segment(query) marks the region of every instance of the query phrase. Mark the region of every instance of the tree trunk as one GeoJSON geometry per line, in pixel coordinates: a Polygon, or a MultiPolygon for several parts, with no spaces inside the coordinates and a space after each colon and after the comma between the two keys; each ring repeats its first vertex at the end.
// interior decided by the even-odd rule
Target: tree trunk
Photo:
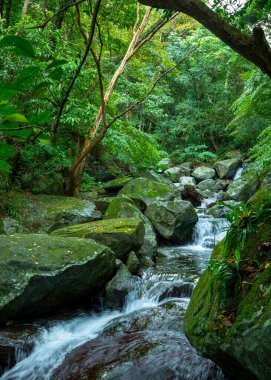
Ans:
{"type": "Polygon", "coordinates": [[[119,78],[125,69],[128,62],[134,54],[139,38],[141,35],[149,20],[149,17],[151,12],[151,8],[149,7],[146,12],[144,16],[143,20],[137,29],[138,18],[136,22],[133,31],[133,37],[127,50],[125,55],[122,60],[118,68],[115,72],[111,80],[105,93],[103,98],[102,103],[97,114],[92,127],[89,132],[85,140],[84,145],[79,155],[76,159],[73,165],[70,169],[68,182],[67,189],[67,194],[71,196],[75,195],[79,192],[85,163],[87,156],[96,146],[104,137],[107,130],[107,126],[104,126],[100,134],[96,137],[106,105],[108,104],[110,97],[119,78]]]}
{"type": "Polygon", "coordinates": [[[30,4],[30,0],[25,0],[24,5],[22,10],[22,14],[25,15],[29,12],[28,11],[30,4]]]}
{"type": "Polygon", "coordinates": [[[271,77],[271,49],[267,41],[263,30],[259,27],[254,28],[252,35],[248,35],[242,32],[232,25],[227,22],[213,10],[200,0],[140,0],[141,3],[155,8],[170,9],[182,12],[186,14],[199,22],[208,29],[225,43],[238,53],[257,66],[265,73],[271,77]]]}
{"type": "MultiPolygon", "coordinates": [[[[61,29],[63,21],[64,21],[67,10],[68,9],[64,10],[57,15],[55,23],[55,29],[61,29]]],[[[61,0],[60,3],[59,7],[59,11],[65,7],[65,6],[69,5],[72,0],[61,0]]]]}

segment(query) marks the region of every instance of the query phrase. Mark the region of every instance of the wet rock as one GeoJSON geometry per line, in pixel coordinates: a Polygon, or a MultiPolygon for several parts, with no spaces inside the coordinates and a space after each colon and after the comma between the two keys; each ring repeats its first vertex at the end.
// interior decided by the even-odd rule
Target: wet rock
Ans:
{"type": "Polygon", "coordinates": [[[195,207],[200,206],[204,198],[200,192],[196,189],[195,189],[194,185],[185,185],[183,190],[182,193],[184,199],[191,202],[195,207]]]}
{"type": "Polygon", "coordinates": [[[173,303],[153,309],[142,310],[119,318],[113,323],[97,338],[77,348],[67,355],[64,362],[53,374],[52,380],[87,380],[91,379],[100,380],[134,380],[143,379],[164,380],[168,379],[197,380],[221,380],[225,379],[220,369],[212,362],[197,355],[183,334],[181,318],[183,311],[179,306],[173,303]]]}
{"type": "Polygon", "coordinates": [[[195,284],[189,283],[181,283],[183,284],[176,285],[164,291],[159,297],[159,301],[161,301],[167,298],[171,297],[176,298],[174,297],[183,298],[187,298],[191,297],[193,291],[194,285],[195,284]]]}
{"type": "Polygon", "coordinates": [[[193,228],[198,219],[197,213],[191,203],[187,201],[178,200],[178,201],[157,202],[152,204],[147,207],[145,214],[149,219],[152,223],[157,232],[165,239],[170,241],[177,242],[184,242],[190,238],[192,234],[193,228]]]}
{"type": "Polygon", "coordinates": [[[194,177],[187,176],[183,176],[179,178],[179,182],[177,183],[175,183],[175,185],[179,191],[183,192],[184,189],[186,185],[189,185],[195,187],[196,185],[196,181],[194,177]]]}
{"type": "Polygon", "coordinates": [[[97,190],[91,190],[93,191],[85,192],[81,192],[78,196],[79,198],[87,201],[91,201],[91,202],[95,201],[99,198],[99,194],[97,190]]]}
{"type": "Polygon", "coordinates": [[[142,220],[137,218],[121,218],[119,219],[110,219],[89,223],[81,224],[54,231],[51,235],[65,237],[76,237],[89,239],[93,239],[99,243],[111,248],[116,254],[116,258],[125,259],[128,253],[133,250],[138,251],[144,242],[144,224],[142,220]]]}
{"type": "Polygon", "coordinates": [[[242,164],[242,162],[240,159],[232,158],[234,159],[230,159],[219,161],[214,164],[214,168],[215,168],[220,179],[232,179],[236,173],[238,169],[242,164]]]}
{"type": "Polygon", "coordinates": [[[0,323],[4,324],[11,320],[20,320],[24,318],[36,318],[73,303],[77,304],[89,296],[91,292],[103,285],[112,276],[115,266],[115,254],[109,249],[91,240],[55,237],[35,234],[31,235],[18,234],[12,236],[0,235],[0,263],[1,267],[0,278],[0,323]]]}
{"type": "Polygon", "coordinates": [[[10,193],[1,197],[0,201],[5,209],[7,214],[17,221],[25,229],[30,232],[36,233],[48,233],[56,229],[75,224],[88,222],[97,220],[101,218],[101,213],[96,209],[95,205],[91,202],[77,198],[43,195],[35,195],[20,193],[10,193]]]}
{"type": "Polygon", "coordinates": [[[164,183],[174,190],[175,190],[173,183],[167,178],[162,174],[160,174],[153,170],[149,170],[142,174],[142,177],[156,182],[160,182],[164,183]]]}
{"type": "Polygon", "coordinates": [[[202,191],[208,190],[209,191],[213,193],[217,193],[220,189],[221,191],[221,184],[219,182],[212,179],[206,179],[208,180],[201,181],[197,186],[198,189],[202,191]]]}
{"type": "Polygon", "coordinates": [[[209,207],[208,214],[209,214],[216,218],[223,218],[227,215],[226,214],[230,213],[231,209],[231,207],[236,207],[237,206],[241,203],[232,200],[228,200],[230,201],[226,201],[222,202],[225,204],[219,204],[221,203],[216,204],[210,208],[209,207]],[[230,207],[226,207],[229,206],[231,206],[230,207]]]}
{"type": "Polygon", "coordinates": [[[214,199],[215,201],[216,197],[216,193],[211,191],[207,189],[208,190],[198,190],[199,194],[204,198],[207,199],[214,199]]]}
{"type": "Polygon", "coordinates": [[[239,178],[237,179],[228,187],[227,192],[230,198],[236,201],[242,201],[246,202],[250,197],[252,197],[259,188],[260,187],[260,183],[257,177],[256,177],[251,173],[246,173],[239,178]]]}
{"type": "Polygon", "coordinates": [[[138,209],[132,199],[124,195],[118,195],[112,202],[105,215],[105,219],[110,218],[110,219],[117,218],[125,218],[129,217],[138,218],[144,222],[145,232],[143,246],[142,244],[141,248],[140,262],[146,266],[148,259],[152,260],[156,256],[157,244],[156,234],[150,222],[146,216],[138,209]]]}
{"type": "Polygon", "coordinates": [[[137,278],[130,273],[127,269],[125,265],[122,265],[118,270],[116,274],[111,281],[107,284],[106,289],[106,298],[105,298],[107,306],[118,309],[122,307],[124,303],[125,299],[129,292],[131,292],[134,288],[136,286],[137,278]]]}
{"type": "Polygon", "coordinates": [[[199,182],[207,179],[211,179],[215,178],[216,174],[215,170],[212,168],[204,166],[201,166],[197,168],[192,172],[192,176],[199,182]]]}
{"type": "Polygon", "coordinates": [[[143,202],[146,206],[158,200],[162,200],[164,201],[171,200],[178,196],[179,192],[174,187],[170,186],[163,182],[152,181],[145,178],[138,178],[132,180],[121,190],[119,194],[125,195],[131,198],[135,201],[139,201],[143,202]]]}
{"type": "Polygon", "coordinates": [[[134,275],[138,273],[140,267],[140,263],[138,258],[136,254],[133,251],[129,253],[126,265],[129,272],[134,275]]]}

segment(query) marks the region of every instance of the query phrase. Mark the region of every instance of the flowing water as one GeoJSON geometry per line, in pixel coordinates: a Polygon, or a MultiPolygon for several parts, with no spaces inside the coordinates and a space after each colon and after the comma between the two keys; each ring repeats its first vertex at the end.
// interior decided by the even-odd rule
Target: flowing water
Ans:
{"type": "Polygon", "coordinates": [[[78,378],[78,358],[89,367],[88,379],[118,379],[129,380],[144,379],[220,380],[225,378],[222,372],[212,362],[197,355],[185,337],[182,327],[182,319],[188,304],[192,289],[202,272],[206,268],[213,245],[224,236],[225,220],[205,216],[205,207],[199,210],[199,220],[195,228],[192,243],[186,246],[160,247],[155,267],[146,269],[133,290],[127,297],[123,309],[117,311],[107,310],[97,313],[85,313],[67,320],[50,322],[46,327],[40,327],[30,354],[17,349],[17,364],[2,375],[1,380],[65,380],[78,378]]]}

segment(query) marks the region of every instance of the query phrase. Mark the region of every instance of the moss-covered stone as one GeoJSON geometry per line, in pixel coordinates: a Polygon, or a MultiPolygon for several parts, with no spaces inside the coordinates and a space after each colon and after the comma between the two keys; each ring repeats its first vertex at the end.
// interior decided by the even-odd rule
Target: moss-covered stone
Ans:
{"type": "Polygon", "coordinates": [[[192,175],[198,182],[201,181],[208,179],[212,179],[215,178],[216,174],[215,170],[212,168],[205,166],[201,166],[193,170],[192,175]]]}
{"type": "Polygon", "coordinates": [[[238,158],[233,158],[231,159],[230,159],[219,161],[214,164],[214,168],[215,168],[220,179],[232,179],[236,173],[238,169],[242,164],[242,161],[238,158]]]}
{"type": "Polygon", "coordinates": [[[65,238],[34,234],[17,234],[10,236],[0,235],[0,324],[6,323],[10,320],[32,319],[49,313],[58,309],[86,299],[92,291],[100,287],[112,277],[115,267],[115,255],[109,248],[90,240],[74,238],[65,238]]]}
{"type": "Polygon", "coordinates": [[[76,237],[92,239],[111,248],[116,254],[117,258],[124,259],[131,250],[137,251],[142,245],[144,240],[144,224],[142,220],[134,218],[123,218],[121,219],[113,219],[103,220],[95,222],[76,225],[62,229],[57,230],[52,233],[53,236],[72,237],[76,237]]]}
{"type": "Polygon", "coordinates": [[[178,196],[179,192],[172,187],[167,184],[163,182],[154,181],[144,178],[139,178],[131,180],[119,193],[125,195],[135,200],[143,202],[146,206],[158,200],[171,200],[178,196]]]}
{"type": "Polygon", "coordinates": [[[97,209],[103,214],[105,214],[111,202],[114,198],[115,197],[99,197],[98,199],[94,201],[94,203],[97,209]]]}
{"type": "Polygon", "coordinates": [[[129,218],[129,217],[141,219],[144,222],[145,230],[144,242],[141,248],[141,252],[140,259],[141,263],[145,262],[146,264],[151,262],[148,260],[144,260],[148,258],[152,260],[155,256],[157,251],[157,243],[156,234],[151,223],[147,217],[138,209],[132,199],[124,195],[120,195],[113,199],[105,215],[105,219],[122,218],[129,218]]]}
{"type": "Polygon", "coordinates": [[[242,201],[246,202],[250,197],[252,197],[255,192],[259,189],[260,183],[257,177],[252,173],[248,172],[243,175],[237,179],[228,187],[227,192],[231,199],[235,200],[236,201],[242,201]]]}
{"type": "Polygon", "coordinates": [[[165,239],[174,242],[184,242],[190,239],[192,235],[193,228],[198,219],[197,214],[192,204],[187,201],[178,200],[174,201],[162,202],[157,202],[150,205],[148,207],[145,214],[151,221],[157,232],[165,239]]]}
{"type": "Polygon", "coordinates": [[[222,262],[229,265],[237,261],[234,252],[229,253],[224,249],[225,241],[220,242],[213,251],[211,259],[211,267],[203,273],[194,291],[186,313],[184,325],[186,333],[190,341],[201,354],[210,358],[219,364],[228,374],[234,378],[243,380],[252,379],[269,380],[271,369],[271,343],[270,339],[271,333],[271,234],[271,222],[262,223],[253,234],[249,234],[241,253],[241,257],[239,262],[241,282],[238,281],[237,271],[228,283],[227,281],[210,269],[222,262]],[[234,290],[238,291],[234,295],[234,290]]]}
{"type": "Polygon", "coordinates": [[[14,219],[27,230],[34,233],[47,233],[59,228],[75,224],[88,222],[100,219],[102,214],[96,209],[95,205],[91,202],[77,198],[43,195],[34,195],[22,193],[10,193],[1,197],[0,201],[3,205],[7,214],[14,219]]]}
{"type": "Polygon", "coordinates": [[[120,178],[114,179],[108,182],[103,186],[105,190],[113,191],[115,190],[119,190],[123,188],[129,181],[130,183],[131,178],[129,177],[122,177],[120,178]]]}

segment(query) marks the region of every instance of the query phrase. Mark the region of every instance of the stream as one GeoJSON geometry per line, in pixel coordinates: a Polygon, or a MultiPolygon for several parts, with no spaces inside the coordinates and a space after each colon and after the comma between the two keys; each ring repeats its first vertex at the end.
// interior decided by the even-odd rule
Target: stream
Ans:
{"type": "Polygon", "coordinates": [[[114,311],[105,309],[95,313],[82,312],[62,320],[53,320],[39,326],[35,335],[32,350],[17,349],[15,366],[3,373],[0,380],[23,380],[114,379],[119,380],[154,379],[211,380],[222,380],[227,378],[213,362],[198,355],[185,336],[182,327],[182,320],[193,289],[200,275],[207,266],[212,247],[225,235],[226,220],[216,219],[206,215],[204,203],[198,210],[199,220],[195,227],[192,242],[184,246],[168,246],[159,248],[156,266],[145,270],[131,293],[127,296],[124,307],[120,310],[114,311]]]}

